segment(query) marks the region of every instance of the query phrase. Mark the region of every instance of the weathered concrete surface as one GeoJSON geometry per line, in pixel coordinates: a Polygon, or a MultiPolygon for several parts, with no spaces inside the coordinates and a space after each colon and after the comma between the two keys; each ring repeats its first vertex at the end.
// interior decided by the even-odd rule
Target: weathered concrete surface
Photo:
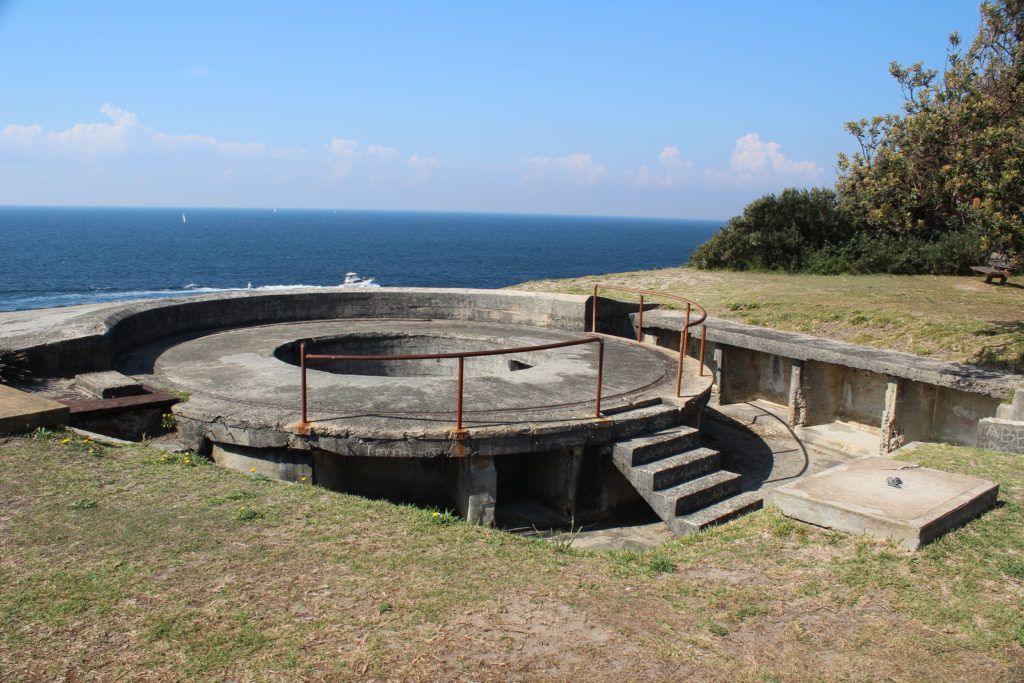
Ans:
{"type": "Polygon", "coordinates": [[[979,425],[977,447],[1002,452],[1024,454],[1024,421],[1008,420],[993,418],[985,418],[980,421],[979,425]]]}
{"type": "MultiPolygon", "coordinates": [[[[1002,403],[1024,378],[1013,373],[960,364],[709,318],[704,362],[717,377],[712,404],[721,407],[755,401],[766,401],[784,405],[790,427],[827,431],[828,425],[849,423],[879,430],[870,451],[884,455],[913,440],[943,441],[965,445],[976,444],[980,419],[991,417],[1011,418],[1014,406],[1002,403]]],[[[684,314],[657,310],[645,313],[645,329],[649,337],[669,349],[678,344],[684,314]]],[[[699,346],[692,338],[687,352],[699,354],[699,346]]]]}
{"type": "Polygon", "coordinates": [[[39,427],[46,427],[67,424],[69,417],[69,410],[67,406],[40,396],[24,392],[4,385],[0,385],[0,433],[18,432],[39,427]]]}
{"type": "Polygon", "coordinates": [[[497,498],[497,474],[493,456],[471,456],[454,461],[453,465],[457,470],[451,495],[455,502],[456,509],[469,523],[488,525],[493,525],[495,521],[495,510],[497,498]]]}
{"type": "Polygon", "coordinates": [[[99,372],[80,374],[75,377],[75,385],[94,396],[103,399],[138,395],[146,393],[145,388],[137,381],[121,373],[114,371],[99,372]]]}
{"type": "Polygon", "coordinates": [[[270,449],[252,449],[226,444],[215,444],[212,448],[211,457],[218,465],[236,471],[255,474],[278,480],[311,485],[314,483],[310,454],[298,454],[290,452],[270,449]]]}
{"type": "MultiPolygon", "coordinates": [[[[430,335],[447,339],[448,351],[538,345],[581,338],[580,332],[484,323],[401,320],[344,320],[245,327],[144,347],[122,358],[125,368],[152,385],[167,386],[191,393],[191,399],[174,407],[181,433],[199,446],[204,441],[259,448],[319,449],[340,454],[392,457],[434,457],[448,455],[523,453],[609,441],[616,424],[629,416],[594,419],[598,350],[596,344],[559,349],[533,359],[536,364],[524,369],[475,373],[468,358],[463,400],[464,424],[470,436],[461,443],[452,440],[458,380],[448,372],[402,376],[333,373],[322,370],[308,370],[309,427],[300,427],[300,370],[279,357],[299,339],[329,339],[341,351],[350,337],[362,345],[368,332],[385,332],[390,341],[405,335],[419,343],[430,335]]],[[[611,413],[674,393],[675,359],[670,352],[608,337],[605,342],[602,408],[611,413]]],[[[710,377],[698,378],[692,365],[685,386],[688,395],[705,394],[710,387],[710,377]]]]}
{"type": "Polygon", "coordinates": [[[69,376],[85,372],[110,370],[119,354],[141,345],[193,332],[267,323],[357,318],[406,318],[496,322],[583,331],[587,317],[585,297],[499,290],[407,288],[345,289],[327,287],[263,292],[234,292],[188,297],[30,311],[0,313],[0,330],[5,348],[25,351],[33,376],[69,376]]]}
{"type": "Polygon", "coordinates": [[[77,401],[70,401],[60,396],[60,400],[68,405],[70,412],[70,424],[90,430],[104,433],[123,439],[138,441],[163,432],[163,417],[179,399],[172,394],[164,392],[155,392],[114,398],[77,401]]]}
{"type": "MultiPolygon", "coordinates": [[[[868,347],[796,333],[775,330],[709,317],[707,321],[707,341],[723,344],[804,361],[814,361],[864,370],[874,373],[912,380],[965,392],[977,393],[1004,400],[1021,381],[1020,375],[974,366],[970,366],[893,351],[868,347]]],[[[651,310],[644,313],[644,328],[653,332],[657,328],[679,331],[685,314],[675,311],[651,310]]]]}
{"type": "Polygon", "coordinates": [[[872,457],[858,459],[780,487],[771,492],[770,502],[785,515],[807,522],[852,533],[892,539],[912,551],[994,506],[998,493],[998,484],[980,478],[934,470],[887,458],[872,457]]]}

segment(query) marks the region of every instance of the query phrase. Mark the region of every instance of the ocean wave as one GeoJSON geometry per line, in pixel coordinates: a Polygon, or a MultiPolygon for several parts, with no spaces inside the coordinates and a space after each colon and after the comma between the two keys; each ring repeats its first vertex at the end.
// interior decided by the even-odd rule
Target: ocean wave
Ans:
{"type": "Polygon", "coordinates": [[[0,302],[0,312],[53,308],[90,304],[111,303],[125,301],[193,296],[208,294],[251,291],[280,291],[294,289],[316,289],[317,285],[272,285],[237,287],[215,287],[189,283],[183,287],[177,288],[126,290],[105,290],[93,289],[77,292],[51,292],[17,297],[0,302]]]}

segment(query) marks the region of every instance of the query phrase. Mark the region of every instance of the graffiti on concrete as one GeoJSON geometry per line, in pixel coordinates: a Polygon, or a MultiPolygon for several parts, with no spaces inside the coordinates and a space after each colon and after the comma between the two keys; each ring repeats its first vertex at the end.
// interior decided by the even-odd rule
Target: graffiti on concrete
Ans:
{"type": "Polygon", "coordinates": [[[977,445],[982,448],[1003,452],[1024,454],[1024,422],[993,419],[982,419],[979,424],[977,445]]]}

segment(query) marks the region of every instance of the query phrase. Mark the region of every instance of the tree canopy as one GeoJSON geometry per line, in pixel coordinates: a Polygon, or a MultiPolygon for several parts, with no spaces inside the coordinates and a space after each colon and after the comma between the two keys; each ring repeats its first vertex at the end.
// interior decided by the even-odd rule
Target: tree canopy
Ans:
{"type": "Polygon", "coordinates": [[[755,200],[691,256],[690,263],[699,267],[826,272],[965,273],[991,251],[1017,256],[1024,253],[1024,0],[997,0],[980,5],[981,22],[977,36],[965,51],[958,33],[950,35],[946,67],[942,74],[919,63],[906,66],[891,62],[889,71],[904,92],[903,112],[881,115],[844,124],[860,145],[854,155],[839,154],[837,190],[789,190],[755,200]]]}
{"type": "Polygon", "coordinates": [[[1024,0],[1001,0],[981,4],[981,23],[977,37],[965,52],[958,33],[950,35],[946,67],[942,75],[920,63],[905,67],[893,61],[889,70],[904,93],[903,113],[878,116],[845,124],[861,147],[851,158],[841,153],[838,159],[840,175],[837,186],[840,202],[869,233],[934,241],[949,233],[974,233],[983,249],[1015,253],[1024,250],[1024,43],[1024,0]]]}

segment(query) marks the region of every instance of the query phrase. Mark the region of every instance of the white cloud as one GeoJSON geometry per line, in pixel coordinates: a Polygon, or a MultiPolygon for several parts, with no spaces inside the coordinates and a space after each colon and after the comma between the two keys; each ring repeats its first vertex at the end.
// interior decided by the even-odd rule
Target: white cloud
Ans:
{"type": "Polygon", "coordinates": [[[333,138],[327,148],[334,155],[342,157],[358,157],[362,155],[358,150],[358,141],[333,138]]]}
{"type": "Polygon", "coordinates": [[[342,179],[348,177],[356,164],[363,155],[358,149],[358,141],[333,138],[327,148],[336,158],[333,167],[332,178],[336,180],[342,179]]]}
{"type": "Polygon", "coordinates": [[[790,160],[780,152],[781,146],[778,142],[762,142],[757,133],[750,133],[737,139],[731,162],[731,168],[738,178],[743,179],[768,173],[779,176],[794,176],[807,180],[814,180],[821,177],[824,171],[815,162],[790,160]]]}
{"type": "Polygon", "coordinates": [[[778,142],[763,142],[757,133],[749,133],[736,140],[730,163],[730,172],[712,168],[696,169],[691,161],[685,160],[677,147],[667,145],[658,156],[658,166],[652,168],[643,164],[639,169],[626,171],[633,187],[698,188],[717,190],[753,189],[764,190],[773,189],[783,183],[812,183],[821,181],[824,170],[812,161],[796,161],[790,159],[780,152],[781,146],[778,142]]]}
{"type": "Polygon", "coordinates": [[[375,156],[385,160],[389,160],[393,158],[397,155],[397,150],[393,148],[376,145],[368,145],[366,153],[369,156],[375,156]]]}
{"type": "Polygon", "coordinates": [[[661,169],[652,171],[645,165],[636,171],[630,171],[626,174],[632,178],[631,184],[638,187],[658,186],[667,187],[676,187],[682,185],[691,179],[694,174],[692,162],[683,159],[679,149],[673,146],[666,146],[658,157],[661,169]]]}
{"type": "Polygon", "coordinates": [[[416,172],[406,180],[408,184],[421,184],[427,182],[431,176],[432,170],[440,165],[439,161],[434,157],[422,157],[414,153],[408,160],[408,166],[416,172]]]}
{"type": "Polygon", "coordinates": [[[173,135],[155,132],[152,137],[155,142],[169,149],[178,149],[192,146],[209,148],[225,154],[251,157],[262,156],[266,151],[266,147],[261,143],[240,143],[229,141],[223,141],[213,137],[192,134],[180,135],[173,135]]]}
{"type": "Polygon", "coordinates": [[[537,182],[548,177],[552,177],[573,183],[581,186],[594,184],[606,175],[607,170],[605,166],[597,163],[591,154],[575,153],[567,156],[557,158],[537,156],[522,160],[533,167],[522,180],[529,182],[537,182]]]}
{"type": "Polygon", "coordinates": [[[111,122],[77,123],[63,131],[47,132],[40,125],[25,126],[12,123],[0,130],[0,142],[16,144],[25,148],[38,142],[46,145],[55,152],[74,152],[89,158],[103,152],[122,153],[155,145],[167,149],[181,149],[191,147],[208,148],[224,155],[253,157],[264,154],[267,148],[261,143],[242,143],[221,140],[213,137],[190,134],[186,135],[173,135],[159,132],[139,124],[137,115],[106,103],[100,110],[111,122]]]}
{"type": "Polygon", "coordinates": [[[0,130],[0,141],[21,146],[26,146],[43,137],[43,128],[39,125],[34,125],[28,126],[17,124],[9,124],[0,130]]]}
{"type": "Polygon", "coordinates": [[[437,159],[433,157],[421,157],[415,153],[410,156],[408,163],[410,167],[421,169],[424,168],[430,168],[439,166],[439,163],[437,159]]]}
{"type": "Polygon", "coordinates": [[[120,152],[126,150],[128,137],[138,126],[137,116],[106,103],[101,108],[101,112],[110,119],[112,123],[78,123],[63,131],[43,134],[44,139],[53,147],[71,149],[89,156],[102,151],[111,151],[120,152]]]}

